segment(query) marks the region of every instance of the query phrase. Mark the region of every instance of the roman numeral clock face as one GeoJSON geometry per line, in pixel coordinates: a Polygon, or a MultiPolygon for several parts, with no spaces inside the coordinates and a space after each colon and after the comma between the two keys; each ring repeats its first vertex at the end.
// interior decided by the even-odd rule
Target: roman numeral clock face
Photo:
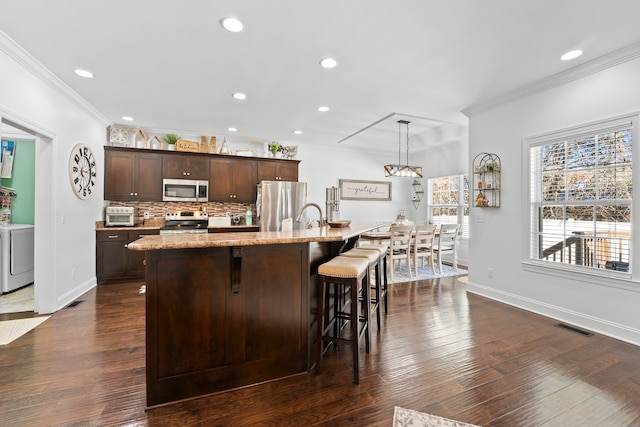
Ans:
{"type": "Polygon", "coordinates": [[[77,144],[71,152],[69,160],[69,176],[74,193],[81,199],[85,199],[91,196],[96,183],[97,172],[96,171],[96,161],[90,148],[84,144],[77,144]]]}

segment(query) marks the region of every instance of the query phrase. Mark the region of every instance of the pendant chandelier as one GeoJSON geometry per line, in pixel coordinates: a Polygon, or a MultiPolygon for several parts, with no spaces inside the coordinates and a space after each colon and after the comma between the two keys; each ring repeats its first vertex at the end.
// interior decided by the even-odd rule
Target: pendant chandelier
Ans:
{"type": "Polygon", "coordinates": [[[422,167],[418,166],[408,166],[409,148],[409,121],[403,120],[398,120],[399,130],[398,144],[399,148],[398,160],[398,164],[388,164],[384,166],[385,172],[385,177],[398,177],[421,178],[423,177],[422,171],[422,167]],[[407,148],[406,159],[406,164],[402,165],[400,160],[401,154],[401,132],[403,123],[406,127],[406,144],[407,148]]]}

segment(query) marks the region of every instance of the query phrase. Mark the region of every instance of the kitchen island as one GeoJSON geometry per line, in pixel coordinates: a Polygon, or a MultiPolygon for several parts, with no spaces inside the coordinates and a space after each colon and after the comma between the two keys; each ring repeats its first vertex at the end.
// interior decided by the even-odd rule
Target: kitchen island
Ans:
{"type": "Polygon", "coordinates": [[[146,360],[147,406],[151,407],[178,400],[190,398],[308,372],[315,362],[312,358],[315,335],[317,266],[353,246],[361,234],[378,228],[381,224],[367,223],[352,223],[350,227],[340,228],[325,227],[287,232],[251,232],[208,234],[183,234],[146,236],[129,244],[129,250],[145,251],[146,311],[146,360]]]}

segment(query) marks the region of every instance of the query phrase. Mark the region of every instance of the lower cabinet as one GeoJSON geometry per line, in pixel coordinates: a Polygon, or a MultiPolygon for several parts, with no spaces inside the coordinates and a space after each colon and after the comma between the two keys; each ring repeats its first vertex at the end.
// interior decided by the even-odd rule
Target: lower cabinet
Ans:
{"type": "Polygon", "coordinates": [[[134,251],[127,250],[127,244],[147,235],[159,234],[159,230],[119,230],[102,230],[96,231],[96,274],[98,283],[103,284],[109,281],[119,281],[145,279],[144,252],[134,251]]]}
{"type": "Polygon", "coordinates": [[[309,369],[308,341],[309,319],[309,244],[288,244],[256,246],[147,251],[146,304],[147,405],[152,406],[172,401],[244,386],[304,372],[309,369]]]}

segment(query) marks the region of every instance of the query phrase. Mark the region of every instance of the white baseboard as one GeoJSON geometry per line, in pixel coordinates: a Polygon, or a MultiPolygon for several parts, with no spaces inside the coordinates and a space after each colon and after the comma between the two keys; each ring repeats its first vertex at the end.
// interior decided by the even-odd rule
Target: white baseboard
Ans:
{"type": "Polygon", "coordinates": [[[65,307],[82,295],[96,286],[97,282],[96,277],[92,278],[80,284],[72,289],[66,293],[58,297],[56,302],[57,306],[57,311],[65,307]]]}
{"type": "Polygon", "coordinates": [[[586,314],[573,311],[546,303],[534,300],[474,283],[468,282],[467,287],[467,291],[484,297],[529,311],[597,333],[635,345],[640,347],[640,330],[606,320],[594,317],[586,314]]]}

